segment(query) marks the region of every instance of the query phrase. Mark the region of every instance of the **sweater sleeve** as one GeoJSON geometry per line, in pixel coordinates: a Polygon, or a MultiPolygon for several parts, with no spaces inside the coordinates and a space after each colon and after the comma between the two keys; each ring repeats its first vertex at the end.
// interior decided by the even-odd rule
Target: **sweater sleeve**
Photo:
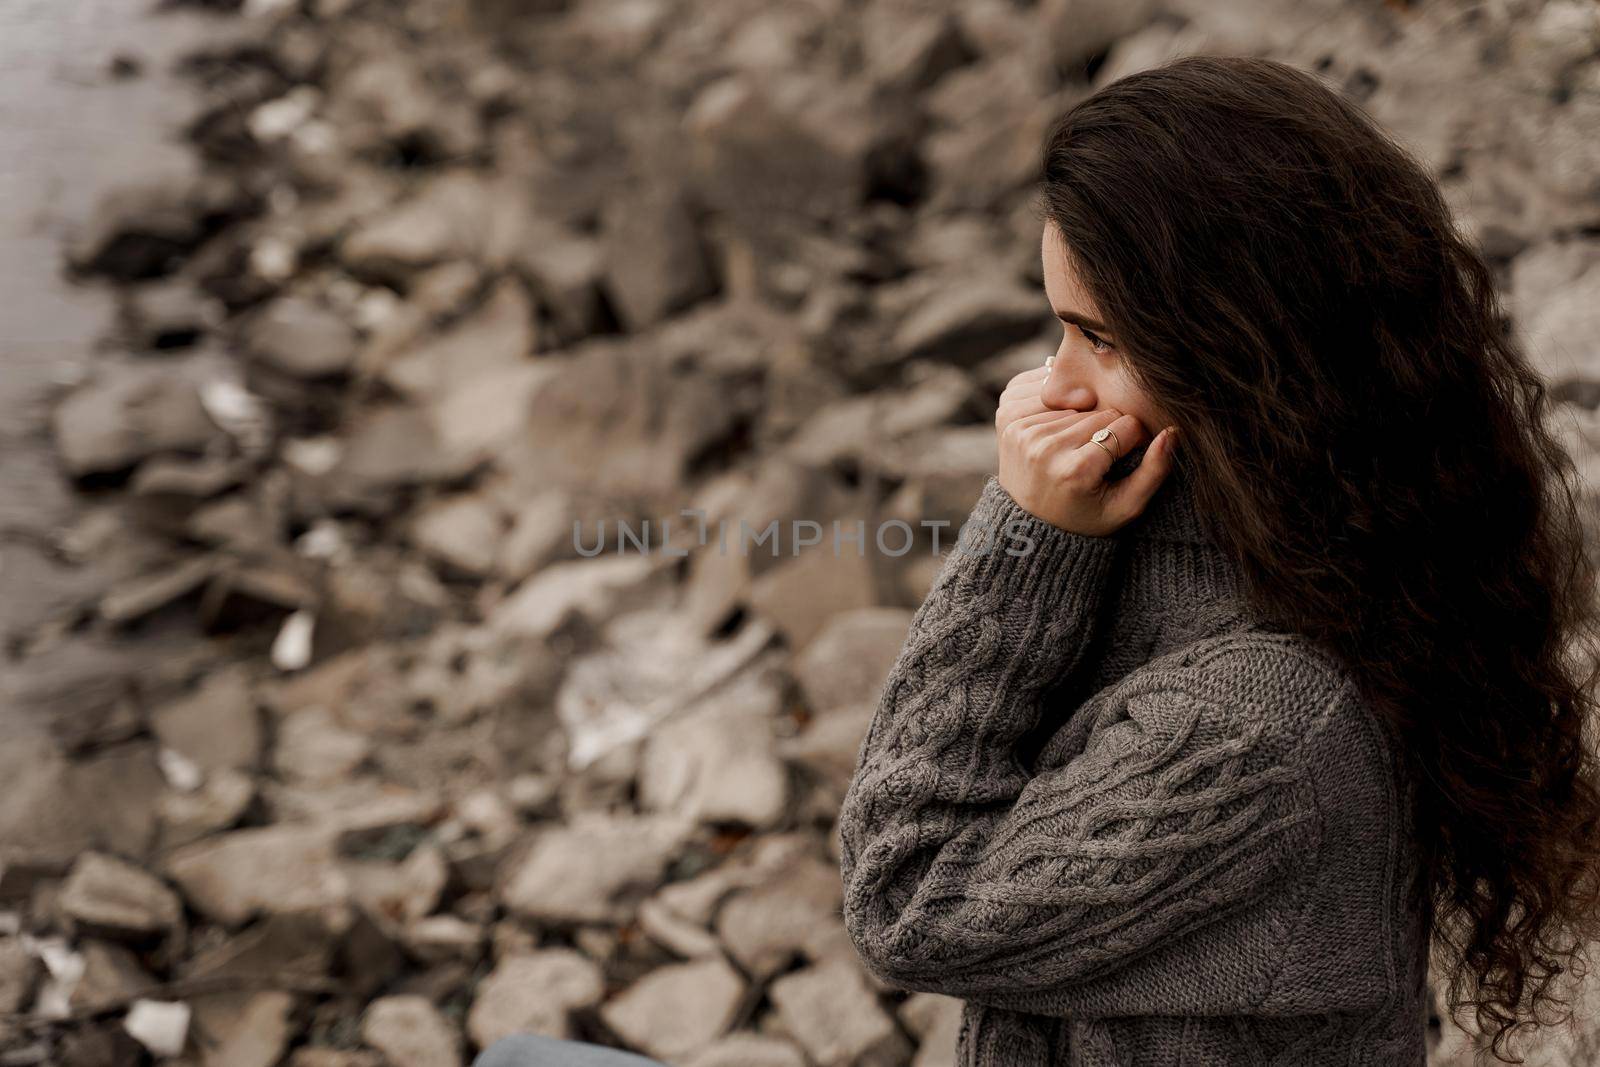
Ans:
{"type": "Polygon", "coordinates": [[[1082,535],[1054,526],[1023,509],[991,474],[963,529],[961,541],[949,554],[917,611],[858,755],[856,779],[883,769],[881,754],[901,751],[902,744],[924,747],[931,739],[921,734],[931,724],[921,710],[934,702],[946,704],[965,694],[975,702],[1006,702],[1011,713],[969,723],[974,728],[997,727],[1006,732],[989,744],[968,746],[963,753],[982,763],[971,766],[965,777],[975,785],[1021,772],[1014,745],[1039,719],[1042,692],[1078,664],[1089,642],[1095,613],[1103,602],[1118,543],[1111,538],[1082,535]],[[901,731],[909,726],[916,737],[900,738],[901,731]]]}
{"type": "MultiPolygon", "coordinates": [[[[1085,717],[1083,748],[1063,766],[1032,776],[1015,756],[1016,741],[1039,723],[1041,691],[1074,661],[1103,595],[1112,542],[1047,527],[1037,554],[951,556],[913,619],[911,631],[882,692],[839,814],[844,923],[866,967],[891,986],[937,992],[1020,1011],[1073,1015],[1079,1006],[1109,1007],[1094,987],[1160,943],[1204,926],[1259,897],[1309,845],[1315,813],[1296,771],[1261,745],[1265,719],[1228,713],[1221,691],[1195,667],[1146,670],[1065,713],[1085,717]]],[[[1008,521],[1017,505],[992,481],[973,515],[1008,521]]]]}

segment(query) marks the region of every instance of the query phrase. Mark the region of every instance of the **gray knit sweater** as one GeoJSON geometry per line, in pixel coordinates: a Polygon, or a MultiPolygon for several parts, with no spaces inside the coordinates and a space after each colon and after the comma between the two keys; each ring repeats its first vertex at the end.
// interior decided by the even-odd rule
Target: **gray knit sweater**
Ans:
{"type": "Polygon", "coordinates": [[[890,986],[965,999],[956,1062],[961,1067],[1132,1065],[1420,1065],[1425,1062],[1427,905],[1413,835],[1413,791],[1395,738],[1333,656],[1300,636],[1271,631],[1243,603],[1237,569],[1201,529],[1190,486],[1176,470],[1137,520],[1106,538],[1068,532],[1025,512],[991,476],[971,517],[968,534],[993,533],[991,552],[973,539],[944,560],[886,683],[840,812],[845,925],[866,968],[890,986]]]}

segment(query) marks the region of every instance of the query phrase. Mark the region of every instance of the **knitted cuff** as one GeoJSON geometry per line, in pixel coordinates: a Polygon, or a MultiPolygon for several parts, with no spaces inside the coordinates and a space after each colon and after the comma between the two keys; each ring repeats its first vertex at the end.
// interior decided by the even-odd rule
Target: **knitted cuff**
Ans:
{"type": "Polygon", "coordinates": [[[1052,606],[1087,607],[1099,601],[1119,543],[1114,537],[1087,535],[1069,531],[1038,518],[1020,506],[1000,484],[997,476],[991,474],[952,551],[945,567],[973,590],[998,590],[1010,597],[1049,597],[1052,606]]]}

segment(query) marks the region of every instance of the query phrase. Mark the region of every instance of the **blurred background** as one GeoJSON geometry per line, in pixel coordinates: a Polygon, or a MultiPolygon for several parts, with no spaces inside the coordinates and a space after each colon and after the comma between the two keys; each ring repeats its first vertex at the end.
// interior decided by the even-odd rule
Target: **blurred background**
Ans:
{"type": "MultiPolygon", "coordinates": [[[[1600,434],[1600,8],[1588,0],[1229,0],[261,0],[148,5],[144,0],[4,0],[0,24],[0,1066],[178,1064],[212,1067],[460,1067],[482,1046],[517,1030],[580,1038],[698,1067],[938,1067],[952,1062],[960,1002],[884,990],[858,965],[842,926],[835,813],[883,679],[939,563],[927,523],[962,522],[995,464],[993,405],[1010,376],[1042,362],[1058,333],[1042,291],[1032,184],[1048,120],[1107,81],[1183,53],[1267,54],[1316,72],[1368,109],[1427,163],[1497,270],[1511,322],[1558,391],[1562,431],[1586,471],[1600,434]],[[779,527],[781,549],[718,550],[717,521],[779,527]],[[819,523],[821,545],[795,553],[792,520],[819,523]],[[831,550],[831,521],[868,539],[831,550]],[[619,519],[640,535],[617,551],[619,519]]],[[[1600,1063],[1600,1032],[1551,1039],[1535,1063],[1600,1063]]],[[[1435,1064],[1465,1063],[1474,1039],[1445,1018],[1431,1031],[1435,1064]]]]}

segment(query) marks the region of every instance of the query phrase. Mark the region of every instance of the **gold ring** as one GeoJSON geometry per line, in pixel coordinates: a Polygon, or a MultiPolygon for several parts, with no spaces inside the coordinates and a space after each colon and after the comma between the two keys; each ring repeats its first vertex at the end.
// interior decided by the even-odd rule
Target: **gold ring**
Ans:
{"type": "Polygon", "coordinates": [[[1103,443],[1107,437],[1111,437],[1116,441],[1117,449],[1120,450],[1120,439],[1110,427],[1104,427],[1093,434],[1090,440],[1101,445],[1114,460],[1117,456],[1107,447],[1103,443]]]}

